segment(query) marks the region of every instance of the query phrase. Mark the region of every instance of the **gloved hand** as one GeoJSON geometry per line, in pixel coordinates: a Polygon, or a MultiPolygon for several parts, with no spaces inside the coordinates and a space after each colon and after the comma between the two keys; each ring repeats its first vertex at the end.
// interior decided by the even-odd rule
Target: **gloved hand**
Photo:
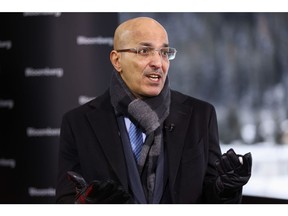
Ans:
{"type": "Polygon", "coordinates": [[[75,203],[78,204],[123,204],[128,203],[131,197],[129,193],[119,184],[112,180],[101,181],[95,180],[88,185],[82,176],[72,171],[67,171],[68,179],[72,181],[75,185],[76,191],[75,203]]]}
{"type": "Polygon", "coordinates": [[[252,159],[251,152],[247,153],[243,156],[241,155],[237,155],[231,147],[226,153],[225,152],[217,162],[216,160],[216,166],[219,175],[216,181],[216,187],[219,193],[220,194],[224,196],[228,196],[242,189],[243,185],[245,185],[249,180],[251,176],[252,159]]]}

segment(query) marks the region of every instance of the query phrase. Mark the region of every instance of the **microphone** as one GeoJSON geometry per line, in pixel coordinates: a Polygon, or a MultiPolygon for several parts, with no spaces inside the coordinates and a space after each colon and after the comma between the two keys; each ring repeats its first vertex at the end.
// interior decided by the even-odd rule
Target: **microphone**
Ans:
{"type": "Polygon", "coordinates": [[[168,124],[164,126],[166,130],[167,129],[170,133],[171,132],[174,130],[175,126],[172,122],[171,124],[168,124]]]}

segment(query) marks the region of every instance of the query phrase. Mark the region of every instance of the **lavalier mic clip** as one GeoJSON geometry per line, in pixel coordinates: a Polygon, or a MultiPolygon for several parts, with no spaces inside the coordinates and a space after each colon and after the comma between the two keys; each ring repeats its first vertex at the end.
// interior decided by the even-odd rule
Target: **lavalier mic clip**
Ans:
{"type": "Polygon", "coordinates": [[[170,132],[174,130],[175,126],[172,122],[171,124],[167,125],[165,125],[165,129],[166,129],[170,132]]]}

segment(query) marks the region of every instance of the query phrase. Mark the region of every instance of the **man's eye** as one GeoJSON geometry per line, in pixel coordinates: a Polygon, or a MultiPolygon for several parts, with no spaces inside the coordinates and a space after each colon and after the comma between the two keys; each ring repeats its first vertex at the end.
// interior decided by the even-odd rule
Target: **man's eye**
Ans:
{"type": "Polygon", "coordinates": [[[161,49],[161,53],[163,56],[167,56],[171,54],[171,52],[170,48],[163,48],[161,49]]]}
{"type": "Polygon", "coordinates": [[[142,55],[148,55],[150,53],[151,49],[152,48],[147,47],[143,47],[138,49],[138,53],[142,55]]]}
{"type": "Polygon", "coordinates": [[[163,56],[168,56],[169,52],[169,50],[165,49],[163,50],[161,50],[162,57],[163,56]]]}

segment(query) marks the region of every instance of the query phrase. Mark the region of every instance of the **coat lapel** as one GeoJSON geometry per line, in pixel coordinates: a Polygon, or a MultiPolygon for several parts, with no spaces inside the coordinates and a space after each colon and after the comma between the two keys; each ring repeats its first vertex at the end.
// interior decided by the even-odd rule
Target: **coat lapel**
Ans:
{"type": "Polygon", "coordinates": [[[174,185],[180,162],[183,150],[184,142],[187,135],[187,131],[192,112],[192,107],[184,104],[184,98],[182,97],[176,99],[176,97],[172,97],[169,117],[165,121],[165,140],[166,144],[168,161],[169,165],[169,177],[170,187],[174,185]]]}
{"type": "Polygon", "coordinates": [[[87,118],[93,129],[98,140],[101,145],[106,156],[113,170],[121,183],[124,187],[128,187],[126,168],[125,159],[123,151],[123,148],[120,137],[120,133],[118,129],[117,123],[113,108],[110,103],[109,96],[107,93],[103,96],[102,100],[98,100],[90,104],[95,108],[91,112],[87,113],[87,118]]]}

